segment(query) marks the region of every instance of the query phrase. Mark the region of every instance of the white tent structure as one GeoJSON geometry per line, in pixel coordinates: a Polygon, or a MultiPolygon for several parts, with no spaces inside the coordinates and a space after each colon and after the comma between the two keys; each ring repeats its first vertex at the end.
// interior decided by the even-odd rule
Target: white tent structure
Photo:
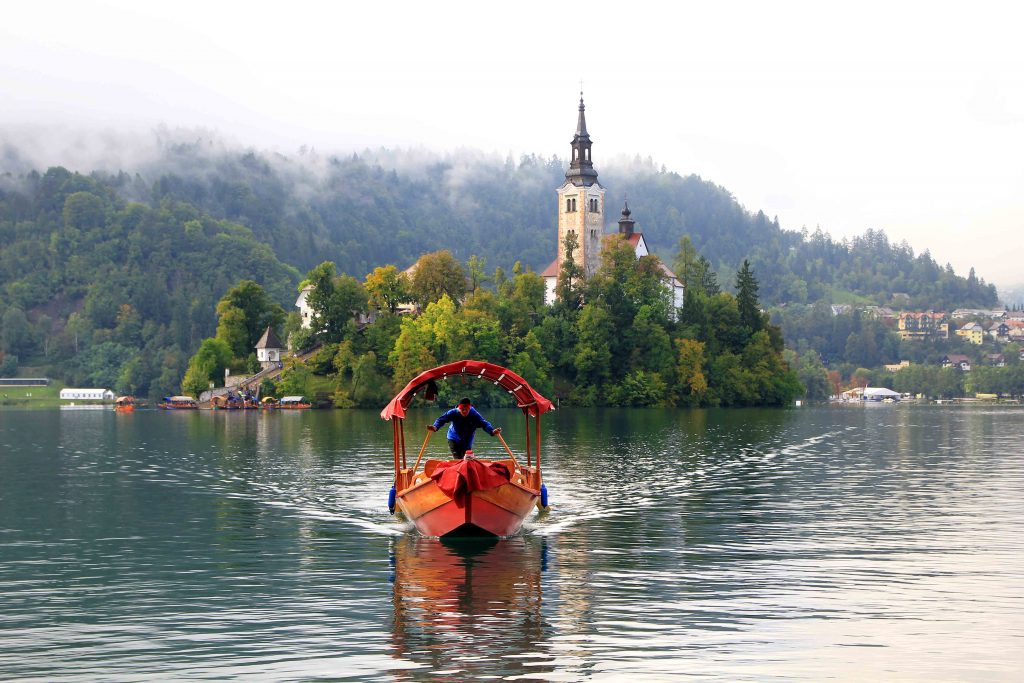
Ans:
{"type": "Polygon", "coordinates": [[[900,400],[901,396],[899,393],[886,388],[864,387],[862,400],[869,401],[882,401],[889,400],[896,401],[900,400]]]}

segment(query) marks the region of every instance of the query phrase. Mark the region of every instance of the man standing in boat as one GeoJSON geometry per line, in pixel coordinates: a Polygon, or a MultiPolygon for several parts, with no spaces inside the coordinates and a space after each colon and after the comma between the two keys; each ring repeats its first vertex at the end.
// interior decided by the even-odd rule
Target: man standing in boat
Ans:
{"type": "Polygon", "coordinates": [[[461,399],[457,407],[450,410],[442,415],[431,425],[426,428],[430,431],[435,433],[443,424],[451,422],[447,435],[449,447],[453,457],[457,459],[463,459],[467,451],[471,451],[476,428],[481,428],[491,436],[495,436],[501,433],[501,427],[495,428],[471,405],[471,401],[468,397],[461,399]]]}

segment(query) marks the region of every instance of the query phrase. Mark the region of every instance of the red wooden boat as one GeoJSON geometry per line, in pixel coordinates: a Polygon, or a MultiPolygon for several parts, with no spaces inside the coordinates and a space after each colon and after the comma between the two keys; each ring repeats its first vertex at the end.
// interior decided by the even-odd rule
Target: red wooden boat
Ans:
{"type": "Polygon", "coordinates": [[[534,506],[547,508],[546,491],[542,483],[540,449],[540,416],[555,406],[534,390],[523,378],[503,367],[482,361],[462,360],[425,371],[412,380],[381,412],[381,418],[392,421],[395,482],[389,502],[392,512],[397,508],[416,525],[422,535],[433,537],[476,536],[508,537],[516,533],[534,506]],[[499,434],[510,458],[502,460],[467,459],[447,461],[429,460],[419,469],[430,435],[429,430],[413,467],[407,465],[404,425],[407,407],[419,392],[428,400],[435,400],[437,391],[436,382],[452,377],[473,377],[493,383],[512,395],[525,417],[526,425],[525,464],[516,457],[499,434]]]}

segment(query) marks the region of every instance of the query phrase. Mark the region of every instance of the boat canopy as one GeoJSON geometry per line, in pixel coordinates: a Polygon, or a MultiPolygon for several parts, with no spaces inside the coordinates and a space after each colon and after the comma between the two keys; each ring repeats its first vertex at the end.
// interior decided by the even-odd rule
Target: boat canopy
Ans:
{"type": "Polygon", "coordinates": [[[477,377],[499,386],[513,396],[525,414],[536,416],[555,408],[552,402],[538,393],[520,376],[501,366],[482,361],[462,360],[425,371],[413,379],[393,398],[381,412],[382,419],[405,418],[405,412],[415,395],[423,389],[426,400],[433,400],[437,394],[436,381],[455,376],[477,377]]]}
{"type": "Polygon", "coordinates": [[[269,396],[262,399],[262,403],[266,404],[269,403],[276,403],[277,399],[274,397],[269,396]]]}
{"type": "Polygon", "coordinates": [[[119,396],[115,401],[116,404],[123,404],[130,403],[134,402],[134,397],[128,396],[119,396]]]}
{"type": "Polygon", "coordinates": [[[164,399],[170,402],[190,402],[194,403],[195,399],[190,396],[172,396],[164,399]]]}
{"type": "Polygon", "coordinates": [[[280,399],[280,403],[302,403],[304,400],[304,396],[285,396],[280,399]]]}

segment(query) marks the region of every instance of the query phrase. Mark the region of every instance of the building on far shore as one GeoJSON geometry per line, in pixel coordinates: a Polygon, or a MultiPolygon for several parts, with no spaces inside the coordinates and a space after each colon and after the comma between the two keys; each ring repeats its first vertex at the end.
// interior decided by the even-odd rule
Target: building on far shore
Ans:
{"type": "Polygon", "coordinates": [[[115,397],[114,392],[108,389],[96,388],[65,388],[60,391],[59,400],[76,400],[113,401],[115,397]]]}

